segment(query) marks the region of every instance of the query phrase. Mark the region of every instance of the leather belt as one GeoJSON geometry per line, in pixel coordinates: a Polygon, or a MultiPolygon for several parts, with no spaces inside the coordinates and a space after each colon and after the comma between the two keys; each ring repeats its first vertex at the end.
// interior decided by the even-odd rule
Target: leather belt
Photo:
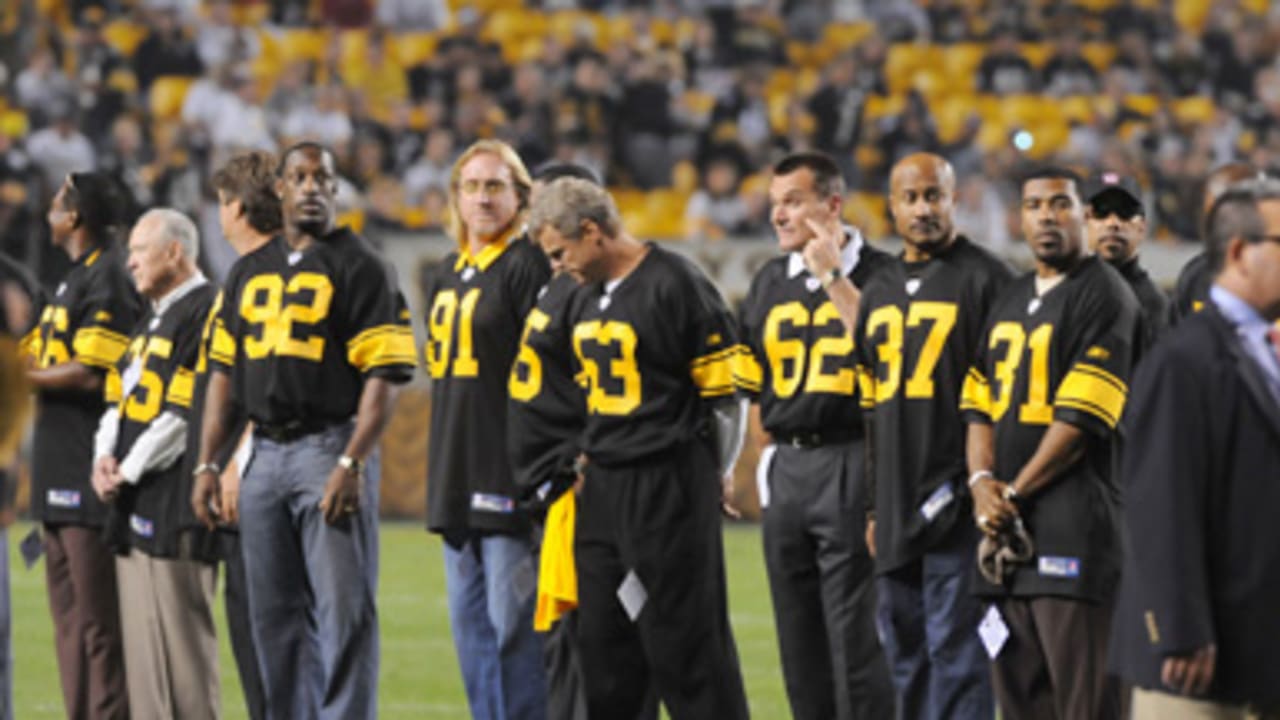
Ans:
{"type": "Polygon", "coordinates": [[[775,444],[784,445],[800,449],[810,449],[830,445],[841,444],[850,442],[860,437],[858,432],[846,430],[804,432],[794,433],[781,433],[774,436],[775,444]]]}

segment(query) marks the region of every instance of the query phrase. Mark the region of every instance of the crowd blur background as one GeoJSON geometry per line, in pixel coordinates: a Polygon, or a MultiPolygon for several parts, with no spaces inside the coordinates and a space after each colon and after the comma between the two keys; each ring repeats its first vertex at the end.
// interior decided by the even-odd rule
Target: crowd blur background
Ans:
{"type": "Polygon", "coordinates": [[[765,168],[783,152],[819,148],[837,157],[849,179],[848,217],[874,239],[890,234],[883,197],[888,167],[904,154],[926,149],[949,157],[959,174],[959,226],[974,238],[1006,254],[1018,252],[1014,167],[1026,160],[1056,159],[1086,169],[1106,169],[1136,177],[1147,195],[1153,242],[1176,243],[1196,237],[1198,183],[1215,164],[1242,157],[1262,167],[1280,166],[1280,11],[1265,0],[989,0],[542,0],[6,0],[0,7],[0,248],[32,266],[47,283],[61,274],[67,260],[47,247],[43,217],[51,194],[68,172],[102,167],[119,173],[144,205],[170,205],[197,217],[206,237],[206,262],[217,276],[233,259],[218,234],[210,169],[241,148],[279,149],[299,139],[316,139],[335,149],[342,174],[340,205],[346,220],[375,238],[390,231],[437,232],[446,225],[448,172],[455,155],[479,137],[501,137],[517,147],[530,167],[552,158],[593,167],[614,190],[628,226],[640,237],[731,242],[768,236],[765,168]]]}

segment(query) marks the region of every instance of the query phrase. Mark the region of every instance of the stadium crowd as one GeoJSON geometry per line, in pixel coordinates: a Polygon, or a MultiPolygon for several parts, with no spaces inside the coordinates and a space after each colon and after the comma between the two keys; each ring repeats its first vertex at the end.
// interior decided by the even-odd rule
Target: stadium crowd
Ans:
{"type": "MultiPolygon", "coordinates": [[[[1277,163],[1280,82],[1275,50],[1280,14],[1252,1],[1023,3],[781,2],[648,3],[547,1],[541,6],[499,1],[468,4],[350,0],[249,2],[177,0],[17,0],[0,14],[0,73],[3,248],[20,258],[38,252],[39,212],[68,170],[105,169],[120,174],[143,202],[172,206],[205,220],[201,228],[216,235],[208,177],[221,158],[238,149],[277,149],[306,137],[334,146],[343,178],[340,204],[370,228],[440,229],[444,223],[444,172],[463,147],[484,136],[508,140],[534,165],[551,158],[589,166],[616,189],[623,212],[643,236],[707,238],[758,234],[766,228],[764,171],[781,153],[813,147],[836,155],[850,181],[849,212],[876,238],[889,232],[881,195],[892,163],[916,149],[940,152],[966,177],[960,192],[962,226],[996,227],[986,240],[1000,252],[1016,242],[1016,189],[1004,179],[1023,156],[1103,167],[1139,179],[1152,209],[1152,230],[1158,239],[1194,238],[1194,184],[1209,168],[1240,156],[1263,168],[1277,163]]],[[[43,258],[56,275],[61,263],[52,256],[43,258]]]]}

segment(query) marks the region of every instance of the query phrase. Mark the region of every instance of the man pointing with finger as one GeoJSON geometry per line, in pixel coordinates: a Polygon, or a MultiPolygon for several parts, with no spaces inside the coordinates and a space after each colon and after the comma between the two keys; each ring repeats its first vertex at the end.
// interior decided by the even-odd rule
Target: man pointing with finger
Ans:
{"type": "Polygon", "coordinates": [[[876,638],[872,561],[864,540],[863,425],[858,403],[853,334],[861,286],[891,259],[865,242],[856,228],[840,226],[844,187],[837,165],[825,155],[800,152],[777,163],[770,183],[771,217],[783,255],[768,262],[755,277],[741,312],[741,336],[747,348],[736,371],[741,385],[758,402],[756,415],[771,441],[761,460],[764,547],[784,675],[793,716],[798,719],[888,717],[893,708],[888,669],[876,638]]]}
{"type": "MultiPolygon", "coordinates": [[[[222,314],[216,319],[197,476],[218,475],[215,453],[226,444],[233,405],[242,406],[254,426],[252,461],[242,472],[240,519],[252,627],[270,717],[375,718],[379,639],[376,615],[378,466],[375,444],[390,413],[393,385],[409,380],[416,358],[407,312],[387,264],[362,238],[333,220],[337,178],[332,153],[317,144],[303,142],[283,153],[275,189],[282,199],[283,233],[236,263],[228,276],[222,314]]],[[[213,483],[203,482],[192,500],[195,512],[207,521],[213,483]]]]}

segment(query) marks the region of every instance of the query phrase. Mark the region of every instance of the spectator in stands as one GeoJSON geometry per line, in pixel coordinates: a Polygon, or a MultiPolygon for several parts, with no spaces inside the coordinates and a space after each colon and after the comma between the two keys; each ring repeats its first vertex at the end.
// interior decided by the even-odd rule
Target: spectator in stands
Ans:
{"type": "Polygon", "coordinates": [[[616,122],[617,104],[609,86],[609,79],[605,70],[605,58],[596,52],[583,53],[575,65],[571,84],[564,94],[560,106],[560,115],[556,121],[557,128],[563,132],[577,132],[589,137],[608,137],[616,122]]]}
{"type": "Polygon", "coordinates": [[[140,91],[145,94],[157,76],[164,75],[173,75],[195,77],[202,73],[203,67],[197,54],[195,46],[184,27],[180,24],[177,10],[171,7],[164,7],[148,14],[149,32],[137,48],[133,57],[133,65],[140,91]]]}
{"type": "Polygon", "coordinates": [[[1214,79],[1217,102],[1233,110],[1243,110],[1254,87],[1255,76],[1273,57],[1274,49],[1266,40],[1263,28],[1256,23],[1246,22],[1233,34],[1231,51],[1222,55],[1214,79]]]}
{"type": "Polygon", "coordinates": [[[434,189],[444,192],[448,190],[452,166],[455,159],[455,149],[452,132],[446,127],[438,126],[432,128],[427,134],[424,153],[406,172],[404,182],[406,200],[411,205],[421,204],[429,192],[434,189]]]}
{"type": "Polygon", "coordinates": [[[116,119],[111,128],[109,145],[100,160],[98,168],[114,175],[127,186],[141,207],[149,207],[154,204],[150,182],[155,171],[145,140],[142,127],[134,116],[124,115],[116,119]]]}
{"type": "Polygon", "coordinates": [[[725,53],[717,42],[715,27],[705,18],[695,18],[693,31],[685,47],[681,49],[691,87],[717,96],[727,93],[733,82],[734,76],[725,53]]]}
{"type": "Polygon", "coordinates": [[[199,78],[189,87],[183,100],[181,111],[181,119],[189,135],[193,147],[204,148],[210,144],[212,132],[224,107],[235,102],[236,88],[248,79],[248,68],[231,64],[214,67],[212,73],[199,78]]]}
{"type": "Polygon", "coordinates": [[[770,3],[763,0],[745,0],[737,5],[730,29],[729,52],[729,62],[731,66],[742,67],[758,64],[769,66],[780,66],[786,62],[785,39],[782,34],[783,24],[770,3]]]}
{"type": "Polygon", "coordinates": [[[514,146],[519,154],[532,165],[538,165],[550,154],[554,123],[549,89],[542,66],[533,62],[523,62],[514,69],[512,85],[498,100],[508,120],[514,146]]]}
{"type": "Polygon", "coordinates": [[[363,62],[347,64],[341,68],[341,75],[346,85],[363,93],[373,108],[388,107],[393,102],[406,99],[408,95],[408,82],[406,73],[390,55],[385,44],[384,34],[375,31],[370,33],[363,62]]]}
{"type": "Polygon", "coordinates": [[[51,122],[58,109],[76,100],[74,85],[58,67],[53,51],[47,47],[41,47],[32,54],[26,66],[18,75],[14,83],[14,89],[19,106],[28,111],[32,117],[33,124],[37,126],[51,122]]]}
{"type": "Polygon", "coordinates": [[[1036,73],[1030,62],[1022,54],[1018,44],[1018,36],[1011,27],[996,28],[989,50],[978,68],[978,88],[981,92],[1003,95],[1032,93],[1036,90],[1036,73]]]}
{"type": "Polygon", "coordinates": [[[358,29],[368,27],[372,21],[374,0],[319,0],[320,20],[324,25],[336,27],[340,29],[358,29]]]}
{"type": "Polygon", "coordinates": [[[84,86],[97,88],[105,84],[112,71],[124,64],[120,55],[106,40],[102,32],[102,22],[96,18],[86,19],[76,28],[75,40],[76,79],[84,86]]]}
{"type": "Polygon", "coordinates": [[[38,171],[10,133],[0,126],[0,252],[14,258],[29,268],[38,268],[39,248],[31,247],[35,240],[33,233],[36,223],[36,202],[40,195],[41,178],[38,171]]]}
{"type": "Polygon", "coordinates": [[[928,4],[927,10],[932,30],[932,41],[936,43],[948,44],[967,41],[972,35],[970,27],[970,17],[965,3],[960,0],[936,0],[928,4]]]}
{"type": "Polygon", "coordinates": [[[645,190],[670,185],[673,160],[670,145],[671,137],[676,128],[672,110],[673,100],[670,89],[671,81],[671,70],[657,55],[651,54],[638,60],[630,69],[623,94],[619,116],[624,158],[633,183],[638,187],[645,190]]]}
{"type": "Polygon", "coordinates": [[[806,103],[806,108],[814,120],[813,145],[832,155],[841,166],[842,174],[847,178],[853,178],[857,173],[853,160],[853,153],[861,137],[864,112],[870,89],[858,84],[858,64],[854,52],[846,52],[828,66],[822,83],[806,103]]]}
{"type": "Polygon", "coordinates": [[[981,173],[965,175],[957,188],[955,204],[955,224],[957,233],[980,242],[994,253],[1002,257],[1008,257],[1013,241],[1009,232],[1007,220],[1008,209],[999,194],[981,173]]]}
{"type": "Polygon", "coordinates": [[[377,24],[383,27],[402,30],[423,31],[443,30],[448,24],[450,19],[449,5],[445,0],[379,0],[374,14],[377,24]]]}
{"type": "Polygon", "coordinates": [[[278,126],[282,140],[287,146],[302,140],[312,140],[331,148],[337,157],[343,157],[354,133],[346,102],[346,91],[338,84],[327,84],[315,89],[314,101],[295,104],[278,126]]]}
{"type": "Polygon", "coordinates": [[[60,186],[63,180],[72,173],[92,171],[96,165],[96,154],[92,145],[85,135],[78,130],[77,119],[73,108],[68,101],[50,107],[52,124],[31,134],[27,139],[25,145],[30,156],[43,173],[46,191],[60,186]]]}
{"type": "Polygon", "coordinates": [[[738,80],[730,94],[716,103],[711,119],[713,130],[723,123],[730,123],[736,128],[738,140],[755,165],[763,163],[768,144],[772,137],[768,103],[765,91],[765,80],[762,68],[747,68],[740,72],[738,80]]]}
{"type": "Polygon", "coordinates": [[[750,208],[738,193],[741,174],[741,169],[732,157],[719,156],[710,161],[704,174],[702,185],[690,198],[685,211],[686,237],[691,240],[720,240],[730,235],[741,234],[750,230],[750,208]]]}
{"type": "Polygon", "coordinates": [[[1047,61],[1042,71],[1042,88],[1045,93],[1058,96],[1077,95],[1091,95],[1097,92],[1099,87],[1099,74],[1093,66],[1081,53],[1081,40],[1078,34],[1070,31],[1062,34],[1057,40],[1054,53],[1047,61]]]}
{"type": "Polygon", "coordinates": [[[259,83],[249,75],[234,74],[233,94],[225,96],[211,129],[210,138],[214,152],[227,152],[235,150],[261,150],[271,152],[276,149],[276,142],[270,130],[266,114],[261,103],[261,95],[259,83]]]}
{"type": "Polygon", "coordinates": [[[207,4],[208,16],[199,23],[196,39],[197,54],[204,67],[216,67],[224,64],[250,60],[258,56],[261,51],[261,41],[255,31],[235,24],[232,15],[232,0],[213,0],[207,4]]]}
{"type": "Polygon", "coordinates": [[[1170,56],[1160,64],[1164,89],[1178,97],[1209,94],[1210,70],[1199,38],[1189,31],[1180,31],[1172,44],[1170,56]]]}
{"type": "Polygon", "coordinates": [[[294,108],[301,104],[311,102],[312,90],[317,84],[314,79],[313,66],[309,61],[300,60],[285,63],[276,77],[273,88],[265,103],[265,108],[272,127],[279,128],[294,108]]]}

